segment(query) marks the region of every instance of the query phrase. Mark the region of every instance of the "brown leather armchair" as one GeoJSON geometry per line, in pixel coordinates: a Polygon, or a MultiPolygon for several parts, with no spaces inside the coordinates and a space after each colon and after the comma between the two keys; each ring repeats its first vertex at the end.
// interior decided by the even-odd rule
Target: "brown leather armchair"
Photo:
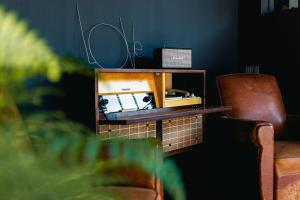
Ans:
{"type": "Polygon", "coordinates": [[[119,173],[124,177],[126,177],[127,182],[129,179],[129,182],[124,185],[124,182],[119,185],[114,184],[113,186],[106,186],[99,188],[100,190],[101,195],[101,191],[105,193],[109,192],[116,195],[116,197],[120,197],[121,199],[128,200],[163,200],[163,189],[161,184],[159,180],[154,176],[150,176],[144,173],[137,168],[131,167],[129,170],[129,168],[120,170],[119,173]]]}
{"type": "Polygon", "coordinates": [[[256,175],[260,199],[269,200],[275,199],[280,200],[300,200],[300,116],[294,116],[286,114],[281,94],[275,77],[271,75],[255,74],[231,74],[217,77],[217,83],[221,104],[225,106],[231,106],[232,110],[225,113],[221,121],[226,129],[225,133],[232,143],[232,145],[243,159],[253,162],[256,169],[250,168],[256,175]]]}
{"type": "MultiPolygon", "coordinates": [[[[164,200],[164,193],[162,184],[159,178],[156,174],[150,174],[142,169],[139,165],[129,164],[125,161],[121,159],[124,155],[117,153],[120,158],[118,165],[112,168],[104,169],[103,173],[105,173],[107,177],[114,177],[120,180],[112,184],[108,184],[99,188],[100,192],[100,198],[102,193],[110,193],[117,196],[115,198],[126,200],[164,200]]],[[[129,140],[117,141],[117,146],[120,152],[123,152],[123,148],[128,144],[132,144],[131,149],[133,148],[135,143],[151,141],[152,139],[133,139],[129,140]]],[[[115,158],[108,154],[112,150],[109,150],[112,141],[107,140],[102,147],[102,155],[100,155],[100,159],[109,161],[110,159],[114,160],[115,158]]],[[[147,151],[142,153],[148,158],[157,160],[157,162],[162,162],[158,157],[156,153],[156,149],[154,147],[153,151],[147,151]]]]}

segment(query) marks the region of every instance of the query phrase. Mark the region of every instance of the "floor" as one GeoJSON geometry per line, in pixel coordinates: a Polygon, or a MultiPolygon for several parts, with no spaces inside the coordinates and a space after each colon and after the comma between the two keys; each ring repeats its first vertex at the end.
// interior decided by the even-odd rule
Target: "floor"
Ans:
{"type": "MultiPolygon", "coordinates": [[[[240,180],[239,177],[236,177],[234,168],[226,157],[219,155],[221,155],[216,148],[216,147],[204,145],[200,145],[190,151],[177,155],[170,157],[175,160],[177,164],[181,171],[185,185],[188,200],[228,200],[226,199],[235,200],[253,200],[258,199],[251,194],[251,191],[246,189],[250,187],[246,181],[240,180]]],[[[171,199],[166,193],[166,200],[171,199]]]]}

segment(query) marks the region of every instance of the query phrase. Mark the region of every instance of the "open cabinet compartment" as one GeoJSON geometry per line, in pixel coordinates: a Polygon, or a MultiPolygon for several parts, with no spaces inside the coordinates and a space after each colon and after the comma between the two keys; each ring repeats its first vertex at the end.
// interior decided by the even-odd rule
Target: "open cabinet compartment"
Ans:
{"type": "Polygon", "coordinates": [[[98,124],[98,128],[97,133],[105,139],[118,138],[127,138],[131,139],[149,137],[155,137],[161,140],[164,151],[169,152],[191,146],[197,144],[202,143],[202,116],[199,112],[195,113],[190,107],[204,106],[205,92],[205,70],[105,70],[97,69],[95,72],[96,78],[95,82],[96,88],[96,105],[98,124]],[[141,110],[137,104],[136,110],[122,110],[111,113],[106,113],[106,117],[109,116],[109,119],[104,117],[104,112],[99,105],[99,97],[118,96],[120,104],[125,104],[119,97],[123,95],[136,96],[139,94],[152,96],[153,108],[146,110],[141,110]],[[171,98],[167,94],[174,90],[182,97],[171,98]],[[191,95],[193,92],[193,97],[186,97],[182,91],[187,91],[191,95]],[[183,109],[187,109],[185,112],[179,111],[183,109]]]}
{"type": "Polygon", "coordinates": [[[167,107],[185,106],[194,105],[200,105],[203,103],[203,99],[205,94],[204,91],[204,87],[201,80],[205,79],[203,73],[164,73],[163,78],[164,79],[162,100],[162,107],[166,108],[167,107]],[[199,83],[196,86],[195,83],[199,83]]]}

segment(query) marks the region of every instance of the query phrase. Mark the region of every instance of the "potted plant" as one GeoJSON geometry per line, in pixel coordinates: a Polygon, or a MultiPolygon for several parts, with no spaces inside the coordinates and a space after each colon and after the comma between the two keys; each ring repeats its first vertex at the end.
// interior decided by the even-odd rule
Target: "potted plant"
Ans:
{"type": "MultiPolygon", "coordinates": [[[[157,173],[167,189],[175,199],[185,199],[183,187],[178,170],[172,161],[157,162],[157,158],[144,156],[146,151],[151,151],[157,147],[155,141],[141,141],[124,145],[124,141],[113,141],[108,152],[115,157],[104,160],[98,158],[106,143],[96,137],[83,126],[65,118],[62,112],[50,112],[36,110],[21,114],[17,108],[20,103],[37,104],[41,102],[42,96],[46,90],[42,87],[37,88],[27,87],[31,79],[38,77],[43,77],[50,81],[54,82],[59,80],[66,67],[70,70],[69,59],[67,65],[63,59],[54,53],[44,40],[39,37],[35,31],[29,30],[27,23],[18,19],[15,13],[5,11],[4,7],[0,7],[0,193],[2,199],[21,199],[25,200],[44,199],[100,199],[114,199],[115,195],[107,192],[99,194],[98,187],[108,182],[113,182],[121,177],[115,176],[106,176],[105,170],[114,168],[121,164],[134,164],[150,174],[157,173]]],[[[163,152],[158,150],[156,156],[163,160],[163,152]]]]}

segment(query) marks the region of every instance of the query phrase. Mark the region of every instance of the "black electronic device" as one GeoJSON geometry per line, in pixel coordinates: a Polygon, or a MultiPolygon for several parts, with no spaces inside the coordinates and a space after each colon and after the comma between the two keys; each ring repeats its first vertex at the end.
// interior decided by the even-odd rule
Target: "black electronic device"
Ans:
{"type": "Polygon", "coordinates": [[[133,111],[151,109],[155,108],[155,104],[154,100],[153,95],[152,93],[133,93],[131,94],[121,94],[105,95],[99,96],[98,103],[100,108],[100,112],[102,112],[106,114],[118,112],[133,111]]]}

